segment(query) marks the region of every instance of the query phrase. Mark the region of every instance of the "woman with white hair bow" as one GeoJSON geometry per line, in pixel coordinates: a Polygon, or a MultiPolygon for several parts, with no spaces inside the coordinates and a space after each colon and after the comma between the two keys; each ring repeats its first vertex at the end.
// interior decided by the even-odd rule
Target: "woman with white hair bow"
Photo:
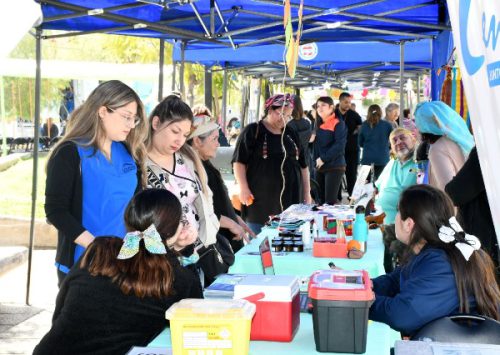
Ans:
{"type": "Polygon", "coordinates": [[[463,119],[456,112],[443,102],[439,101],[427,102],[418,104],[415,111],[415,123],[422,136],[422,140],[430,142],[429,156],[429,184],[444,191],[446,185],[457,173],[463,165],[470,151],[474,145],[474,140],[463,119]]]}

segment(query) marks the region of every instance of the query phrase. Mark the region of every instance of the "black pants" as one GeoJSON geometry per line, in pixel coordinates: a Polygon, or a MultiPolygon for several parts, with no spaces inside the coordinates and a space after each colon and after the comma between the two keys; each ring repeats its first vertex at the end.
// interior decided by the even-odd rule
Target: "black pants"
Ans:
{"type": "Polygon", "coordinates": [[[369,183],[370,182],[373,182],[374,184],[382,172],[386,165],[374,165],[373,178],[374,178],[373,181],[371,180],[372,174],[369,174],[367,179],[369,183]]]}
{"type": "Polygon", "coordinates": [[[357,177],[357,173],[359,162],[359,151],[347,152],[347,150],[345,154],[346,164],[346,171],[345,171],[348,195],[351,196],[356,182],[357,177]]]}
{"type": "Polygon", "coordinates": [[[333,170],[325,172],[316,171],[316,179],[319,185],[321,203],[335,204],[338,200],[338,193],[344,172],[343,170],[333,170]]]}

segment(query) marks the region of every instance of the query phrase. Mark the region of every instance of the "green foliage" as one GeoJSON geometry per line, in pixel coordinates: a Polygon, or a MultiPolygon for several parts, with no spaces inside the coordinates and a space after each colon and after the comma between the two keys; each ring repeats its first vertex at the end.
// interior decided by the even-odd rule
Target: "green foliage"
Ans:
{"type": "MultiPolygon", "coordinates": [[[[33,159],[28,159],[19,162],[15,165],[0,173],[0,181],[3,181],[0,185],[0,215],[5,215],[29,218],[31,214],[31,203],[33,164],[33,159]]],[[[45,183],[46,177],[45,173],[46,157],[41,155],[38,164],[37,198],[35,214],[36,218],[44,218],[45,216],[43,205],[45,198],[45,183]]]]}
{"type": "MultiPolygon", "coordinates": [[[[127,36],[97,34],[88,35],[50,39],[42,40],[42,59],[107,62],[118,63],[158,63],[159,49],[160,44],[159,39],[144,38],[127,36]]],[[[35,59],[35,39],[32,35],[27,34],[13,51],[10,56],[11,58],[30,59],[35,59]]],[[[172,45],[165,41],[165,64],[171,64],[171,57],[172,45]]],[[[57,34],[57,32],[47,30],[46,35],[57,34]]]]}
{"type": "MultiPolygon", "coordinates": [[[[97,62],[128,63],[138,63],[149,64],[158,62],[160,41],[156,39],[114,35],[94,34],[90,35],[58,38],[42,40],[42,60],[92,61],[97,62]]],[[[4,77],[6,119],[11,120],[20,117],[24,119],[32,120],[34,116],[34,78],[4,77]]],[[[60,91],[68,85],[69,79],[42,79],[41,102],[41,108],[50,108],[57,111],[62,97],[60,91]]],[[[27,59],[35,59],[35,39],[31,34],[27,34],[11,53],[10,58],[27,59]]],[[[165,64],[171,64],[172,44],[165,42],[165,64]]],[[[46,31],[44,35],[56,34],[56,31],[46,31]]]]}
{"type": "MultiPolygon", "coordinates": [[[[35,78],[4,77],[5,110],[6,120],[10,121],[18,117],[29,120],[33,120],[35,112],[34,98],[35,96],[35,78]]],[[[54,108],[57,112],[62,98],[60,90],[68,85],[68,80],[58,79],[42,79],[41,86],[41,108],[54,108]]]]}

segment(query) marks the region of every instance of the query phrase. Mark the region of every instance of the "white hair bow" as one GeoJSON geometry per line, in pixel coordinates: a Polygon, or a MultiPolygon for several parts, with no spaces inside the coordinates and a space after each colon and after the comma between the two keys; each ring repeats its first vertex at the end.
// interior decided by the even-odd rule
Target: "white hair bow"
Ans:
{"type": "Polygon", "coordinates": [[[449,219],[449,223],[451,227],[445,226],[441,226],[439,230],[439,239],[446,243],[455,242],[455,245],[460,251],[466,260],[468,261],[474,250],[479,250],[481,246],[481,242],[479,240],[476,236],[465,233],[460,225],[454,216],[449,219]]]}

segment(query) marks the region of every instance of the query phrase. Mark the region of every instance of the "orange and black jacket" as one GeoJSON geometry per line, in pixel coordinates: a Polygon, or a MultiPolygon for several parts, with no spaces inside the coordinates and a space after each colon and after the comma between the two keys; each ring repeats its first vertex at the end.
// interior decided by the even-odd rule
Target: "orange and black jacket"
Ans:
{"type": "Polygon", "coordinates": [[[325,171],[346,166],[345,155],[345,148],[347,137],[347,129],[344,121],[336,117],[332,113],[316,130],[316,136],[314,144],[314,159],[320,158],[324,163],[320,170],[325,171]]]}

